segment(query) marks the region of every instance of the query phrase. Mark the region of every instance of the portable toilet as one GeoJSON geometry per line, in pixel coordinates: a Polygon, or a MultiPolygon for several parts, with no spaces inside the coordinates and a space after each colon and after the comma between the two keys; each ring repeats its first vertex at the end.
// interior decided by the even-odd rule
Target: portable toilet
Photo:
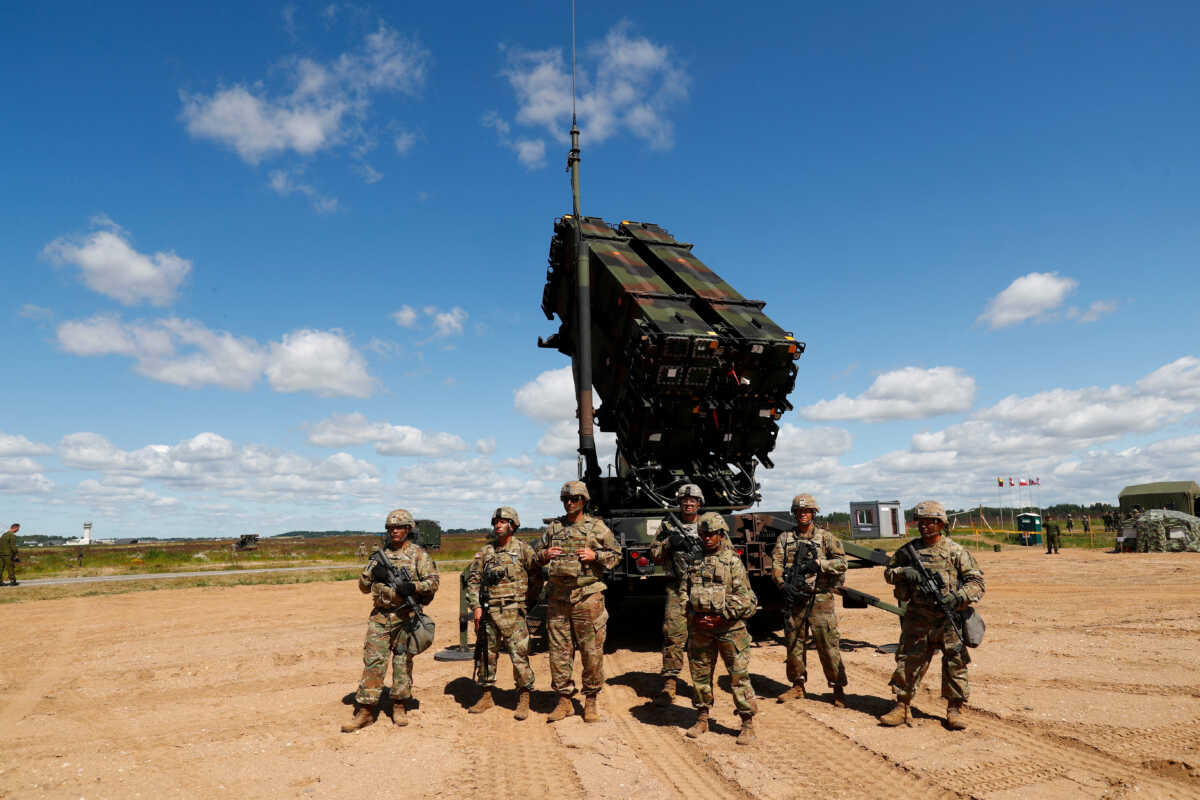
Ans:
{"type": "Polygon", "coordinates": [[[1024,512],[1017,515],[1018,543],[1025,545],[1041,544],[1042,539],[1042,522],[1040,514],[1032,512],[1024,512]]]}

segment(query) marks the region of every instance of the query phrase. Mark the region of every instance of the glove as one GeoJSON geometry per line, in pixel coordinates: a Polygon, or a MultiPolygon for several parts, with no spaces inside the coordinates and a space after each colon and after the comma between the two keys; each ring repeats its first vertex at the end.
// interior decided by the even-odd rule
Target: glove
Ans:
{"type": "Polygon", "coordinates": [[[920,573],[916,568],[909,566],[898,568],[895,574],[910,584],[915,585],[920,581],[921,577],[920,573]]]}
{"type": "Polygon", "coordinates": [[[712,613],[697,613],[694,619],[696,626],[704,630],[713,630],[723,622],[723,618],[721,615],[712,613]]]}
{"type": "Polygon", "coordinates": [[[393,589],[385,583],[375,583],[378,598],[383,605],[390,606],[398,605],[399,599],[393,589]]]}
{"type": "Polygon", "coordinates": [[[396,582],[394,587],[397,594],[406,597],[412,596],[415,592],[415,584],[410,580],[401,579],[396,582]]]}
{"type": "Polygon", "coordinates": [[[947,592],[939,596],[939,603],[945,607],[953,609],[957,609],[959,605],[959,598],[956,592],[947,592]]]}
{"type": "Polygon", "coordinates": [[[676,531],[669,534],[668,541],[671,549],[683,551],[687,543],[687,537],[682,533],[676,531]]]}
{"type": "Polygon", "coordinates": [[[794,604],[799,601],[801,593],[790,584],[783,584],[781,588],[782,594],[789,603],[794,604]]]}
{"type": "Polygon", "coordinates": [[[802,575],[814,575],[819,574],[820,568],[818,564],[815,560],[809,560],[804,562],[800,566],[800,571],[802,575]]]}
{"type": "Polygon", "coordinates": [[[372,559],[369,573],[373,582],[386,583],[390,580],[389,572],[385,566],[381,564],[376,560],[372,559]]]}

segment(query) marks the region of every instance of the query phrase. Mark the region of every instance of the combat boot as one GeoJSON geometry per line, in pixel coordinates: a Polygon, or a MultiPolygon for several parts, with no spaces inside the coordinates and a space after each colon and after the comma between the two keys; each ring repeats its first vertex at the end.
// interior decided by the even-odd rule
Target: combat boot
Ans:
{"type": "Polygon", "coordinates": [[[898,700],[894,707],[889,711],[879,717],[880,724],[889,727],[895,727],[903,724],[911,727],[912,723],[910,704],[898,700]]]}
{"type": "Polygon", "coordinates": [[[601,721],[601,717],[597,707],[597,696],[593,694],[585,697],[583,717],[585,723],[593,723],[601,721]]]}
{"type": "Polygon", "coordinates": [[[514,719],[519,720],[523,720],[527,719],[530,713],[530,691],[525,689],[520,690],[516,710],[514,714],[514,719]]]}
{"type": "Polygon", "coordinates": [[[406,727],[409,723],[407,716],[406,700],[402,699],[393,699],[393,712],[392,717],[394,725],[400,727],[406,727]]]}
{"type": "Polygon", "coordinates": [[[669,676],[664,678],[663,686],[661,691],[654,701],[655,705],[662,707],[666,707],[672,705],[677,695],[677,679],[673,676],[669,676]]]}
{"type": "Polygon", "coordinates": [[[697,710],[697,717],[695,722],[692,727],[687,730],[686,735],[691,738],[697,738],[708,731],[709,727],[709,709],[706,707],[702,707],[697,710]]]}
{"type": "Polygon", "coordinates": [[[962,717],[962,701],[949,701],[945,719],[945,726],[951,730],[964,730],[967,726],[962,717]]]}
{"type": "Polygon", "coordinates": [[[491,687],[483,687],[479,698],[475,704],[468,709],[468,712],[474,714],[482,713],[494,706],[494,702],[491,687]]]}
{"type": "Polygon", "coordinates": [[[844,708],[846,704],[845,699],[844,688],[839,685],[833,687],[833,698],[832,703],[835,707],[844,708]]]}
{"type": "Polygon", "coordinates": [[[737,745],[750,745],[756,740],[756,736],[753,725],[753,717],[749,715],[742,716],[742,723],[741,730],[736,740],[737,745]]]}
{"type": "Polygon", "coordinates": [[[574,708],[571,700],[568,696],[560,695],[556,707],[548,714],[547,723],[554,723],[574,714],[574,708]]]}
{"type": "Polygon", "coordinates": [[[374,708],[370,706],[362,705],[356,703],[354,714],[351,721],[342,725],[340,730],[344,733],[354,732],[371,724],[375,721],[374,708]]]}
{"type": "Polygon", "coordinates": [[[806,695],[805,689],[803,683],[797,683],[777,698],[777,703],[784,703],[793,700],[805,699],[806,695]]]}

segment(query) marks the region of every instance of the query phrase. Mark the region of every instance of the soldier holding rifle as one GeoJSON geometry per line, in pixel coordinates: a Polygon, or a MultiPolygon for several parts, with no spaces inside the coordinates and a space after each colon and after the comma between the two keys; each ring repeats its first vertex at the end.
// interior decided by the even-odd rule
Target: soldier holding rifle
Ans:
{"type": "Polygon", "coordinates": [[[703,547],[697,532],[699,511],[705,499],[701,490],[696,484],[686,484],[677,489],[676,498],[679,505],[678,525],[670,518],[664,522],[650,552],[655,562],[663,564],[667,576],[666,597],[663,621],[662,677],[663,681],[661,693],[655,698],[655,705],[668,706],[672,704],[679,688],[678,677],[683,667],[688,635],[686,615],[686,598],[681,588],[681,583],[690,567],[703,553],[703,547]]]}

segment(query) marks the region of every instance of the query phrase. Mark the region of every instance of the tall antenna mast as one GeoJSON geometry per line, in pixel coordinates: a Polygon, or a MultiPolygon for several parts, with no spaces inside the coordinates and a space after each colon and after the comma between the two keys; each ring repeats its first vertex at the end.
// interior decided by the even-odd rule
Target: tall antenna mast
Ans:
{"type": "Polygon", "coordinates": [[[582,225],[579,164],[580,160],[579,135],[576,113],[576,92],[575,1],[571,0],[571,88],[572,100],[571,147],[568,155],[567,170],[570,174],[575,231],[574,244],[576,259],[576,279],[577,297],[575,342],[576,346],[575,380],[579,421],[579,448],[583,477],[589,481],[601,477],[594,438],[592,387],[591,379],[592,363],[589,259],[584,246],[582,225]]]}

